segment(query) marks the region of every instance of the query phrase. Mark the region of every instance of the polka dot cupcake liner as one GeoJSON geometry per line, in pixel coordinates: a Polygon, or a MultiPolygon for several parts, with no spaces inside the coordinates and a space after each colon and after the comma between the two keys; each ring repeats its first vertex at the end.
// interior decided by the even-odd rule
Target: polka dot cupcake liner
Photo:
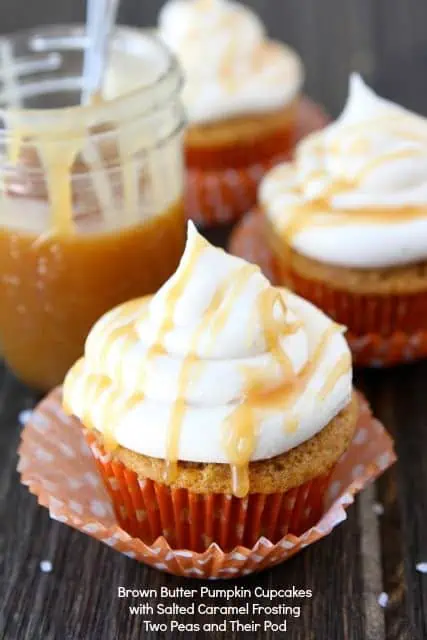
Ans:
{"type": "Polygon", "coordinates": [[[299,535],[316,523],[322,515],[324,495],[328,487],[331,471],[287,492],[268,494],[250,494],[245,499],[226,494],[199,494],[183,489],[175,489],[149,479],[138,478],[137,474],[103,450],[97,440],[89,431],[85,435],[114,508],[118,522],[125,531],[149,544],[153,543],[158,537],[163,536],[171,548],[184,548],[202,553],[214,542],[227,552],[238,546],[252,547],[262,536],[275,543],[289,533],[299,535]]]}
{"type": "Polygon", "coordinates": [[[283,264],[278,260],[270,246],[265,221],[261,213],[255,211],[247,214],[234,231],[230,240],[229,248],[230,252],[258,265],[273,284],[287,283],[297,293],[322,309],[338,322],[348,327],[346,336],[352,351],[354,364],[361,366],[389,366],[400,363],[408,362],[427,357],[427,330],[417,329],[416,325],[420,318],[426,317],[427,309],[427,294],[409,296],[401,295],[397,296],[357,295],[334,289],[323,283],[307,279],[295,273],[286,272],[283,264]]]}
{"type": "Polygon", "coordinates": [[[149,544],[125,530],[121,525],[78,421],[65,415],[61,408],[61,390],[57,389],[44,399],[35,410],[23,430],[18,465],[22,483],[37,497],[39,504],[49,509],[51,517],[95,538],[128,556],[156,568],[179,576],[203,578],[234,578],[265,569],[286,560],[307,546],[322,538],[347,517],[344,509],[353,502],[355,494],[372,481],[395,461],[392,440],[380,423],[373,418],[363,397],[359,394],[360,408],[359,421],[352,443],[336,465],[327,483],[322,506],[317,522],[298,535],[287,533],[275,543],[267,537],[269,530],[257,540],[248,541],[248,547],[238,543],[233,549],[225,550],[217,543],[211,543],[204,552],[193,551],[184,546],[175,549],[162,534],[149,544]]]}
{"type": "Polygon", "coordinates": [[[320,107],[306,98],[302,98],[297,108],[297,118],[292,135],[278,136],[269,141],[268,145],[260,142],[258,154],[256,146],[249,151],[237,153],[226,162],[227,157],[223,154],[223,165],[218,164],[217,157],[210,167],[205,153],[203,163],[197,164],[194,159],[187,166],[185,201],[186,215],[201,227],[214,226],[233,223],[244,215],[256,202],[258,185],[265,174],[271,167],[291,157],[295,144],[303,137],[327,124],[328,118],[320,107]]]}

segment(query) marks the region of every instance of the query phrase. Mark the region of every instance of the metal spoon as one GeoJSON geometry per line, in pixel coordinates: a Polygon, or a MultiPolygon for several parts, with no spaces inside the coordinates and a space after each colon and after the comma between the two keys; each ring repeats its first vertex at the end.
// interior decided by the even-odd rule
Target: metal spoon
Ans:
{"type": "Polygon", "coordinates": [[[109,44],[112,32],[116,21],[119,3],[119,0],[87,0],[86,29],[87,45],[85,49],[83,67],[83,86],[81,100],[81,104],[88,104],[94,101],[101,96],[103,82],[108,60],[109,44]]]}

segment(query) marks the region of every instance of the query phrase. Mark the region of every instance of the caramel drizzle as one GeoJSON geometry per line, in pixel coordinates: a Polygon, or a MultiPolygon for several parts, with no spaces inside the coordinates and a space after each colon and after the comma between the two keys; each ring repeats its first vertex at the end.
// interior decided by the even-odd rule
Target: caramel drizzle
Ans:
{"type": "MultiPolygon", "coordinates": [[[[242,374],[244,379],[243,396],[242,400],[224,425],[222,436],[222,444],[231,465],[232,493],[238,497],[242,497],[248,493],[250,485],[249,474],[249,465],[256,443],[256,409],[260,407],[260,401],[268,403],[269,393],[265,393],[259,376],[260,372],[248,367],[242,367],[242,374]]],[[[283,298],[272,287],[263,291],[258,295],[257,306],[261,320],[266,348],[277,362],[286,380],[286,384],[292,385],[295,380],[295,373],[290,359],[283,350],[280,341],[283,335],[293,333],[300,328],[299,322],[287,324],[274,318],[274,307],[278,302],[286,315],[283,298]]]]}
{"type": "Polygon", "coordinates": [[[176,398],[172,410],[170,422],[168,430],[168,437],[166,449],[167,453],[167,478],[170,482],[176,479],[179,450],[180,435],[186,410],[186,401],[185,397],[190,381],[194,383],[197,378],[195,371],[195,366],[199,365],[199,374],[201,370],[201,362],[197,355],[197,349],[200,338],[210,320],[212,315],[220,305],[222,290],[218,289],[211,301],[190,343],[189,349],[188,353],[184,359],[178,379],[178,385],[176,398]]]}
{"type": "Polygon", "coordinates": [[[267,349],[278,363],[287,380],[295,380],[295,374],[291,360],[286,354],[280,343],[282,337],[295,333],[301,326],[300,322],[285,323],[281,320],[274,317],[274,307],[278,303],[285,317],[287,312],[283,298],[274,288],[268,288],[261,293],[258,299],[258,303],[263,329],[264,338],[267,349]]]}
{"type": "Polygon", "coordinates": [[[295,416],[290,416],[292,417],[286,419],[285,424],[285,432],[291,434],[295,433],[298,429],[299,425],[299,421],[297,417],[295,416]]]}
{"type": "Polygon", "coordinates": [[[141,315],[141,303],[143,303],[143,299],[135,299],[124,304],[115,310],[106,325],[98,329],[95,336],[89,335],[89,341],[95,337],[95,348],[92,348],[92,344],[86,345],[86,355],[94,359],[98,370],[113,374],[116,377],[120,372],[119,382],[122,381],[121,369],[110,371],[111,367],[108,362],[108,356],[112,347],[117,340],[124,340],[124,349],[126,346],[126,351],[137,343],[138,337],[135,325],[136,319],[139,319],[141,315]]]}
{"type": "MultiPolygon", "coordinates": [[[[390,132],[411,141],[419,143],[427,143],[427,128],[424,119],[416,114],[405,115],[401,114],[395,114],[379,115],[362,124],[359,122],[344,125],[342,131],[347,135],[359,134],[362,128],[364,136],[371,131],[376,131],[381,128],[384,129],[384,123],[388,127],[390,132]],[[417,126],[415,131],[413,126],[408,128],[407,125],[416,123],[417,126]]],[[[341,150],[344,144],[346,137],[340,135],[339,138],[334,130],[336,137],[326,142],[325,147],[329,151],[341,150]]],[[[323,138],[322,133],[313,134],[316,139],[323,138]]]]}
{"type": "Polygon", "coordinates": [[[201,322],[192,339],[188,354],[184,360],[179,377],[177,397],[172,412],[171,420],[168,431],[167,457],[168,463],[168,480],[172,481],[176,477],[179,446],[179,439],[186,408],[185,393],[191,380],[194,384],[195,376],[189,376],[194,370],[194,364],[202,364],[197,356],[197,346],[201,337],[211,322],[210,344],[212,345],[227,321],[231,310],[244,287],[247,283],[248,277],[258,269],[252,265],[244,265],[237,273],[231,287],[230,293],[223,301],[225,282],[217,290],[206,310],[201,322]]]}
{"type": "Polygon", "coordinates": [[[360,181],[364,179],[374,170],[378,168],[383,164],[391,161],[405,159],[409,157],[413,157],[415,155],[419,155],[419,153],[414,153],[415,150],[406,148],[402,149],[396,150],[377,158],[373,158],[370,162],[367,163],[357,175],[354,180],[355,182],[360,181]]]}
{"type": "Polygon", "coordinates": [[[222,303],[218,311],[215,315],[211,328],[211,335],[210,344],[212,345],[224,327],[236,302],[247,283],[249,277],[259,270],[258,268],[250,264],[246,264],[234,275],[234,279],[227,297],[222,303]]]}
{"type": "MultiPolygon", "coordinates": [[[[371,206],[363,206],[356,211],[351,209],[330,210],[330,200],[341,193],[355,189],[358,183],[374,170],[389,161],[410,158],[417,154],[417,149],[403,148],[373,159],[364,166],[353,179],[340,179],[330,183],[319,197],[311,201],[288,207],[286,211],[286,218],[281,229],[281,233],[287,242],[291,243],[295,236],[311,226],[325,227],[361,224],[368,225],[398,223],[427,218],[427,204],[422,206],[379,207],[371,206]]],[[[320,156],[327,152],[333,152],[337,150],[342,153],[341,147],[343,143],[337,140],[322,147],[318,133],[314,138],[306,140],[301,146],[311,147],[312,152],[320,156]]],[[[321,179],[327,175],[322,169],[315,168],[305,177],[306,181],[321,179]]],[[[351,150],[346,149],[347,154],[351,151],[357,152],[364,139],[354,140],[351,150]]],[[[301,188],[294,188],[290,191],[302,197],[301,188]]],[[[360,124],[347,127],[350,132],[354,128],[360,129],[360,124]]],[[[281,182],[279,172],[276,178],[277,184],[281,182]]],[[[413,135],[413,139],[419,143],[420,139],[413,135]]],[[[383,124],[383,119],[378,119],[377,124],[383,124]]],[[[375,125],[370,123],[371,128],[375,125]]]]}
{"type": "MultiPolygon", "coordinates": [[[[92,429],[94,428],[92,413],[94,407],[99,403],[100,397],[103,393],[110,389],[111,385],[111,380],[108,376],[97,374],[88,374],[85,381],[85,404],[81,420],[87,428],[92,429]]],[[[104,422],[104,432],[108,432],[107,426],[108,420],[106,425],[104,422]]],[[[107,393],[105,393],[105,399],[107,402],[107,393]]],[[[106,411],[103,411],[103,418],[106,411]]],[[[108,396],[112,397],[111,392],[108,396]]]]}
{"type": "Polygon", "coordinates": [[[319,393],[319,400],[324,401],[329,393],[332,391],[339,379],[348,372],[351,368],[351,358],[349,353],[347,353],[342,355],[342,356],[334,368],[332,369],[324,383],[319,393]]]}
{"type": "MultiPolygon", "coordinates": [[[[291,382],[287,381],[280,386],[264,394],[259,394],[253,398],[254,407],[265,411],[272,410],[280,410],[292,414],[294,405],[298,397],[302,395],[306,390],[311,378],[318,367],[329,345],[330,340],[337,332],[341,332],[343,329],[339,324],[332,323],[324,332],[316,346],[312,355],[298,375],[291,382]]],[[[286,432],[289,428],[288,417],[286,417],[284,427],[286,432]]],[[[292,416],[290,425],[292,428],[295,424],[295,417],[292,416]]]]}
{"type": "MultiPolygon", "coordinates": [[[[102,417],[102,422],[103,444],[105,449],[110,452],[114,451],[118,446],[118,442],[115,433],[115,429],[122,415],[130,411],[144,400],[144,395],[136,393],[128,397],[123,397],[120,391],[120,387],[115,386],[112,381],[108,376],[101,374],[91,374],[87,375],[84,382],[85,386],[85,404],[81,419],[86,428],[90,429],[94,429],[93,413],[95,406],[97,411],[101,413],[102,417]]],[[[73,385],[72,381],[69,381],[67,385],[73,385]]]]}
{"type": "MultiPolygon", "coordinates": [[[[237,39],[233,39],[228,44],[223,55],[223,58],[219,70],[219,78],[226,90],[231,93],[235,90],[236,85],[236,81],[239,78],[236,73],[233,63],[239,50],[237,39]]],[[[232,23],[228,26],[232,27],[232,23]]]]}
{"type": "MultiPolygon", "coordinates": [[[[165,349],[162,343],[167,333],[173,329],[174,325],[174,315],[177,304],[187,284],[196,263],[203,251],[207,245],[206,241],[197,235],[197,240],[192,253],[189,257],[180,277],[169,290],[165,303],[170,309],[170,313],[166,316],[160,327],[157,335],[152,345],[148,351],[146,360],[147,368],[150,360],[154,357],[165,353],[165,349]]],[[[171,421],[169,426],[166,447],[166,480],[169,482],[174,482],[177,476],[178,470],[178,458],[177,453],[179,446],[179,432],[183,414],[184,404],[181,400],[182,391],[178,390],[178,396],[172,409],[172,414],[171,421]]],[[[187,378],[187,370],[180,376],[182,380],[178,386],[185,386],[187,378]]]]}

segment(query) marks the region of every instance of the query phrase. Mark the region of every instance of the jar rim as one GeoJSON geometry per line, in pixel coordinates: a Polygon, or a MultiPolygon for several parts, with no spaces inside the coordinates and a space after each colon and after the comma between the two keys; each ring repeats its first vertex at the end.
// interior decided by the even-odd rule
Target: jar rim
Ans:
{"type": "MultiPolygon", "coordinates": [[[[11,124],[27,125],[35,132],[39,129],[37,125],[48,120],[51,127],[62,129],[60,125],[72,120],[76,125],[93,126],[104,120],[108,120],[117,110],[132,115],[144,116],[148,115],[180,90],[183,82],[183,78],[180,66],[175,56],[163,42],[154,28],[137,28],[120,25],[115,28],[115,37],[131,37],[146,40],[152,45],[157,48],[165,60],[165,65],[151,82],[133,88],[99,104],[75,105],[57,108],[28,108],[8,106],[0,108],[0,118],[11,124]],[[148,96],[157,89],[159,98],[147,102],[145,108],[141,104],[141,97],[148,96]]],[[[85,38],[85,26],[81,24],[58,24],[20,30],[0,37],[0,48],[9,46],[19,38],[36,39],[45,36],[69,36],[80,38],[83,42],[85,38]]],[[[43,50],[50,54],[54,54],[55,50],[43,50]]],[[[40,50],[34,49],[35,54],[40,50]]]]}

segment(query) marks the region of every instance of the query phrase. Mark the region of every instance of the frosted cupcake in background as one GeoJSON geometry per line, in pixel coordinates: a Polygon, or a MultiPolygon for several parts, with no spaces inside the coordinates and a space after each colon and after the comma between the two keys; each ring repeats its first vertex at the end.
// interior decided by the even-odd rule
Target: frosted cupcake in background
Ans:
{"type": "Polygon", "coordinates": [[[256,201],[256,186],[264,171],[283,158],[289,156],[295,141],[296,105],[303,79],[303,68],[299,57],[293,50],[281,43],[269,40],[262,22],[247,6],[227,0],[169,0],[159,14],[159,33],[165,42],[177,56],[185,75],[184,99],[189,121],[186,139],[186,157],[189,174],[187,201],[187,213],[196,221],[207,225],[233,221],[248,210],[256,201]]]}
{"type": "Polygon", "coordinates": [[[283,289],[273,288],[257,267],[208,244],[190,223],[186,249],[177,271],[155,296],[138,299],[120,306],[101,318],[88,336],[84,357],[71,369],[65,381],[63,393],[65,410],[79,417],[113,502],[120,527],[149,544],[162,534],[172,547],[201,551],[216,541],[224,551],[241,544],[251,548],[262,535],[275,543],[288,533],[300,534],[315,524],[323,513],[323,500],[333,469],[352,439],[358,418],[358,402],[353,393],[351,356],[341,328],[309,303],[283,289]]]}
{"type": "Polygon", "coordinates": [[[322,131],[311,135],[299,144],[294,162],[277,166],[264,179],[260,189],[260,204],[270,226],[269,237],[279,270],[280,281],[321,308],[338,322],[346,325],[359,362],[364,364],[393,363],[427,355],[427,120],[374,94],[355,74],[351,79],[347,105],[337,121],[322,131]]]}

